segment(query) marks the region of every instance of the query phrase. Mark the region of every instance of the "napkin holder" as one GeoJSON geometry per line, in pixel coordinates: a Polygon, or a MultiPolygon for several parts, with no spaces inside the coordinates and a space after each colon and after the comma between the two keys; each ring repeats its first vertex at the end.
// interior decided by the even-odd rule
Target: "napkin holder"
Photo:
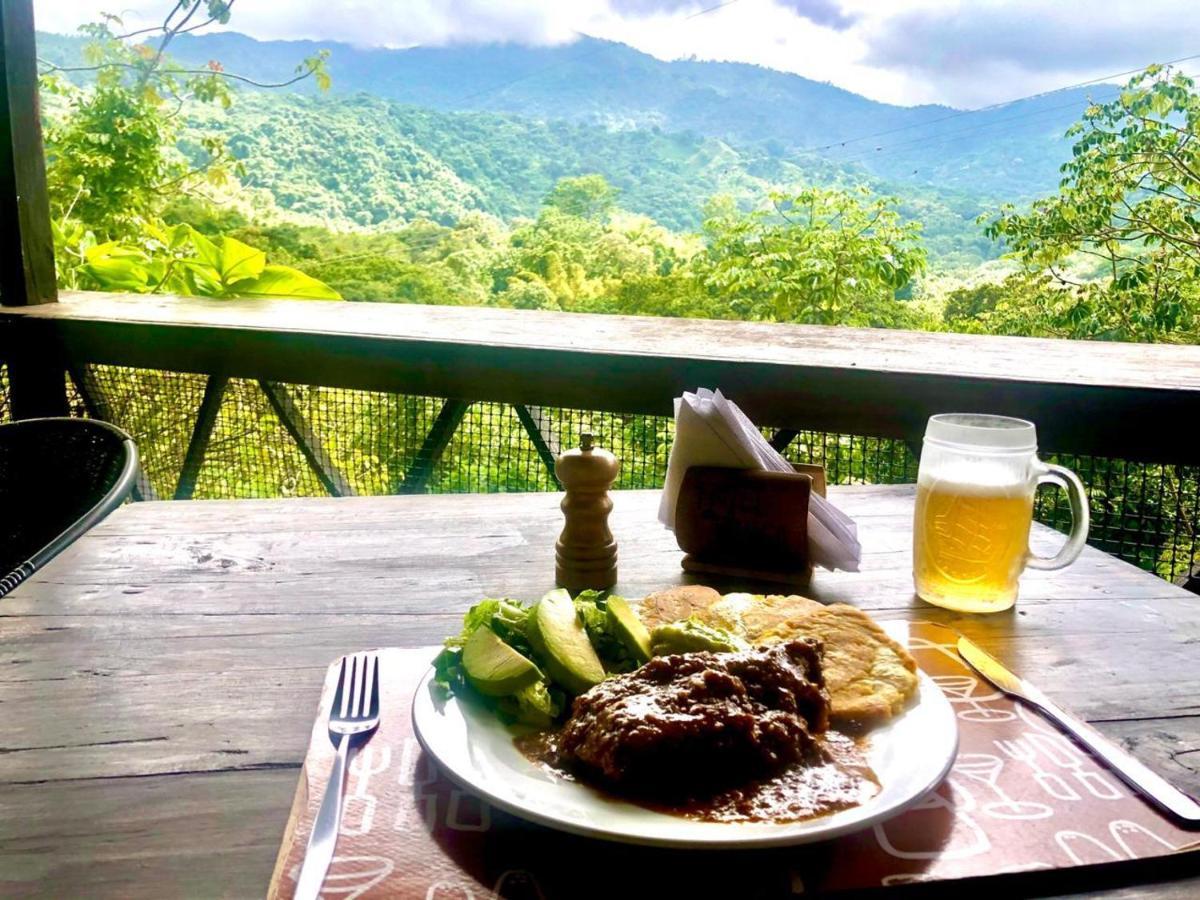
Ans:
{"type": "Polygon", "coordinates": [[[691,466],[685,473],[678,496],[675,517],[675,532],[680,549],[686,552],[681,565],[686,571],[788,583],[807,581],[813,569],[808,552],[808,507],[812,491],[824,497],[826,486],[824,467],[816,465],[795,465],[795,473],[707,466],[691,466]]]}

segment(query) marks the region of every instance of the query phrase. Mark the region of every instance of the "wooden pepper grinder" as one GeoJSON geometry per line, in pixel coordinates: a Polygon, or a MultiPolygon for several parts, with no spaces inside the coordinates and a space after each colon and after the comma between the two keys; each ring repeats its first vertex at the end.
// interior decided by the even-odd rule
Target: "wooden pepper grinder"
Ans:
{"type": "Polygon", "coordinates": [[[584,432],[581,436],[580,447],[561,454],[556,461],[555,472],[567,493],[560,505],[565,517],[565,525],[556,545],[556,583],[573,594],[586,589],[603,590],[613,587],[617,580],[617,545],[608,526],[608,517],[613,505],[607,491],[619,475],[620,463],[612,453],[594,446],[592,433],[584,432]]]}

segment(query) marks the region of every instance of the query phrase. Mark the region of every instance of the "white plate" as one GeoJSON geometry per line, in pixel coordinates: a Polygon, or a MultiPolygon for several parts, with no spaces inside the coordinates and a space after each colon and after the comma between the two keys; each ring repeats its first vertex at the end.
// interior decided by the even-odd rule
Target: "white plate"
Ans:
{"type": "Polygon", "coordinates": [[[950,769],[957,754],[958,736],[955,714],[939,687],[921,672],[918,698],[908,710],[889,724],[870,733],[866,756],[882,786],[880,793],[858,807],[795,823],[722,823],[699,821],[657,812],[603,794],[585,785],[559,778],[528,760],[514,746],[511,732],[488,711],[452,699],[438,709],[429,690],[432,668],[420,682],[413,703],[413,726],[419,742],[452,780],[511,814],[554,828],[590,837],[648,845],[715,848],[780,846],[823,840],[871,826],[905,810],[938,785],[950,769]]]}

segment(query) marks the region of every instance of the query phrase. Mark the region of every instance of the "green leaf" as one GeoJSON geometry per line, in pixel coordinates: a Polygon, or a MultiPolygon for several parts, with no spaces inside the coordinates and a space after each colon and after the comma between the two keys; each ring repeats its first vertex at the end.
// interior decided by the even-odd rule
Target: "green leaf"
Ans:
{"type": "Polygon", "coordinates": [[[180,260],[182,268],[187,274],[187,283],[190,293],[199,296],[207,296],[216,297],[229,296],[224,289],[217,269],[202,260],[192,259],[180,260]]]}
{"type": "Polygon", "coordinates": [[[98,287],[105,290],[121,290],[135,292],[146,292],[151,288],[152,277],[143,263],[146,257],[138,251],[131,251],[110,242],[90,249],[85,255],[86,261],[81,270],[95,281],[98,287]]]}
{"type": "Polygon", "coordinates": [[[169,249],[174,250],[180,249],[186,245],[193,232],[191,226],[181,223],[170,228],[168,245],[169,249]]]}
{"type": "Polygon", "coordinates": [[[255,280],[242,281],[231,287],[231,295],[246,297],[287,297],[305,299],[317,299],[342,300],[341,295],[323,282],[290,267],[279,265],[266,265],[255,280]]]}
{"type": "Polygon", "coordinates": [[[216,271],[220,272],[222,259],[221,252],[214,243],[202,234],[193,230],[191,234],[191,241],[199,260],[216,271]]]}
{"type": "Polygon", "coordinates": [[[262,273],[266,265],[265,253],[231,237],[221,236],[220,241],[221,262],[218,268],[222,281],[231,287],[241,281],[258,278],[262,273]]]}

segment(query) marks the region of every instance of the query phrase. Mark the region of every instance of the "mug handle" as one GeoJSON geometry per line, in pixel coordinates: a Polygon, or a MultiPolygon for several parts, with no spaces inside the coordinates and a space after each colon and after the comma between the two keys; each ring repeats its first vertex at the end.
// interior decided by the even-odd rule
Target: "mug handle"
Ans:
{"type": "Polygon", "coordinates": [[[1086,544],[1090,520],[1086,493],[1083,484],[1075,473],[1064,467],[1035,460],[1034,465],[1038,485],[1053,484],[1067,491],[1072,516],[1072,529],[1065,543],[1058,553],[1052,557],[1041,557],[1029,550],[1026,564],[1029,568],[1043,570],[1054,570],[1063,568],[1075,561],[1086,544]]]}

